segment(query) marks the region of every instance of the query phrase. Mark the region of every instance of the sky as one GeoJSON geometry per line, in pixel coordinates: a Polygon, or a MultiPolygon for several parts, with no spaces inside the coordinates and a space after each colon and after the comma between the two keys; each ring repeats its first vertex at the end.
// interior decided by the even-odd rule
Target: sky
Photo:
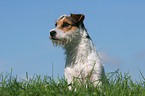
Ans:
{"type": "Polygon", "coordinates": [[[113,72],[119,69],[120,72],[125,73],[129,72],[133,80],[142,80],[140,73],[140,70],[145,77],[145,14],[145,0],[90,0],[70,0],[60,0],[62,1],[54,0],[0,0],[0,73],[4,73],[9,72],[13,69],[13,75],[16,75],[21,78],[25,77],[26,72],[28,72],[29,76],[33,76],[34,74],[41,75],[47,75],[51,76],[53,75],[56,80],[57,76],[63,77],[65,64],[65,59],[64,50],[60,47],[54,47],[49,39],[49,30],[53,29],[57,20],[60,16],[64,14],[68,15],[71,13],[80,14],[84,14],[85,16],[84,24],[92,40],[98,51],[101,55],[103,60],[106,73],[113,72]]]}

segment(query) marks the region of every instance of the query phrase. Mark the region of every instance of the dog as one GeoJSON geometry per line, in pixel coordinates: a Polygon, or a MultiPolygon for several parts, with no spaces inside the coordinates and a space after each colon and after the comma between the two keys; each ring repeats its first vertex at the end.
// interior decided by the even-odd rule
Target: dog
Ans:
{"type": "Polygon", "coordinates": [[[64,50],[65,48],[66,59],[65,70],[65,77],[68,83],[68,84],[73,83],[73,81],[75,77],[82,78],[81,81],[82,79],[85,84],[88,79],[91,83],[92,81],[94,86],[102,84],[102,82],[104,78],[105,75],[104,68],[103,64],[98,52],[97,52],[95,47],[85,27],[83,22],[85,18],[86,17],[82,14],[70,14],[69,16],[65,15],[63,15],[59,18],[55,24],[55,28],[51,30],[50,29],[50,33],[49,37],[51,40],[53,44],[53,45],[58,46],[60,45],[64,50]]]}

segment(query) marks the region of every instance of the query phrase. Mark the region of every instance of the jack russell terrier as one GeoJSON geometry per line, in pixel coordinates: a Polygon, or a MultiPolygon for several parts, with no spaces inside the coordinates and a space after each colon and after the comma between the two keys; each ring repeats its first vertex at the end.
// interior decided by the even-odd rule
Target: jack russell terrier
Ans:
{"type": "Polygon", "coordinates": [[[54,45],[58,45],[62,46],[63,49],[65,49],[66,58],[65,71],[65,77],[68,83],[68,84],[73,83],[74,77],[81,78],[82,81],[83,79],[84,84],[88,78],[91,83],[92,81],[94,86],[102,84],[102,82],[105,76],[104,67],[102,63],[101,59],[86,29],[83,23],[85,16],[82,14],[71,14],[70,16],[62,15],[57,21],[54,29],[50,30],[50,35],[49,37],[54,45]]]}

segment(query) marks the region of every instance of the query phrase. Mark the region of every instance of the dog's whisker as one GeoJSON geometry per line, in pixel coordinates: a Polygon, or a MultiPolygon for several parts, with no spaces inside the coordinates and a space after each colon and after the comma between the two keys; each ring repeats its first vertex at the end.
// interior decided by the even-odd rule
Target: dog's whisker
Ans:
{"type": "Polygon", "coordinates": [[[54,45],[54,42],[51,43],[54,45]]]}

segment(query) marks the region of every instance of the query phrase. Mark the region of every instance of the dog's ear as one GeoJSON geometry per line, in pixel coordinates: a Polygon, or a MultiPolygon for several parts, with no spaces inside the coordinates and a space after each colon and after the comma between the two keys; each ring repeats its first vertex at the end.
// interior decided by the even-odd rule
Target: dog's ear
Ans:
{"type": "Polygon", "coordinates": [[[82,14],[71,14],[72,19],[73,17],[74,22],[78,23],[82,23],[85,18],[86,17],[82,14]]]}

